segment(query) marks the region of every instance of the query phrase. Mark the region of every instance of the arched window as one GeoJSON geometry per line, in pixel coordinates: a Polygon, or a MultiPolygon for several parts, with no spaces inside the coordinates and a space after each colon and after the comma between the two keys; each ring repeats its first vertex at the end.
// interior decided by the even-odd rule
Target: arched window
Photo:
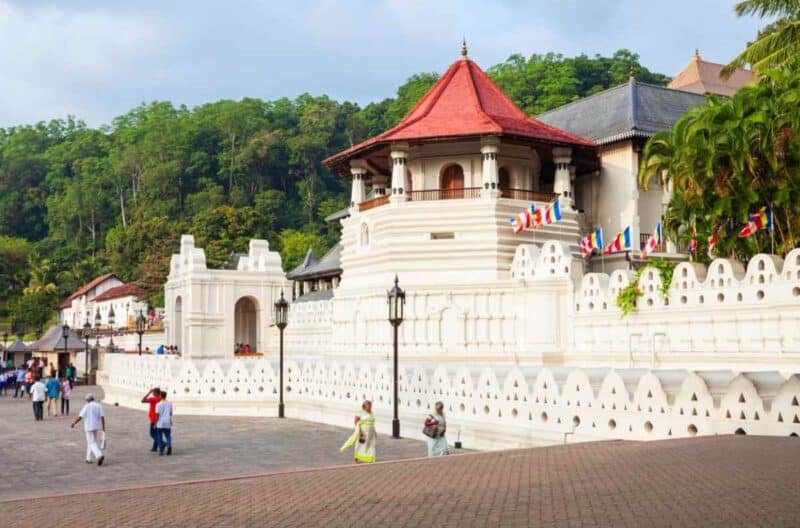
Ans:
{"type": "Polygon", "coordinates": [[[509,170],[505,166],[499,169],[498,187],[501,191],[506,190],[511,188],[511,178],[509,170]]]}
{"type": "Polygon", "coordinates": [[[361,225],[360,244],[362,246],[368,246],[369,244],[369,229],[366,223],[365,223],[361,225]]]}
{"type": "Polygon", "coordinates": [[[441,175],[440,180],[441,198],[444,199],[463,198],[464,194],[463,190],[464,186],[464,177],[462,168],[459,165],[455,164],[449,166],[444,169],[441,175]]]}

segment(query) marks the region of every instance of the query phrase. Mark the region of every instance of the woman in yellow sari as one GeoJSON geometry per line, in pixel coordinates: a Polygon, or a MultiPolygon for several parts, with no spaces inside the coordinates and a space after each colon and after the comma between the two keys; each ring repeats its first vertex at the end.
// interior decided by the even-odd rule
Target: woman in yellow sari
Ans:
{"type": "Polygon", "coordinates": [[[354,461],[357,463],[372,463],[376,461],[376,443],[375,420],[372,411],[372,406],[371,401],[367,400],[362,404],[362,412],[355,416],[355,428],[354,432],[340,450],[343,452],[349,448],[354,446],[354,461]]]}

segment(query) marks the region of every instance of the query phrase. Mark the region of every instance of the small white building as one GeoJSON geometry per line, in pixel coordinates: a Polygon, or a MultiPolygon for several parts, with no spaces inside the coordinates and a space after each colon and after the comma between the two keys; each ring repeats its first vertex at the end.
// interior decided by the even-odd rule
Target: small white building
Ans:
{"type": "Polygon", "coordinates": [[[112,274],[106,274],[97,277],[74,292],[64,301],[59,306],[59,322],[68,324],[71,328],[78,329],[83,327],[87,322],[93,327],[109,328],[109,316],[113,311],[114,317],[113,328],[118,330],[135,329],[135,320],[139,315],[148,316],[148,307],[147,302],[143,300],[143,290],[134,283],[125,283],[112,274]]]}

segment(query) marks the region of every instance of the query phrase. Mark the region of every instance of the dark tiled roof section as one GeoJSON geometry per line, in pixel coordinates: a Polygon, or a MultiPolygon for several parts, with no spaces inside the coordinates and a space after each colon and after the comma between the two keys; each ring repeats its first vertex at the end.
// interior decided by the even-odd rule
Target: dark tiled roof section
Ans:
{"type": "Polygon", "coordinates": [[[66,299],[59,305],[59,308],[70,308],[72,300],[85,294],[106,280],[115,276],[109,273],[109,274],[102,275],[95,278],[80,288],[76,290],[66,299]]]}
{"type": "Polygon", "coordinates": [[[341,244],[336,244],[317,262],[307,268],[296,273],[297,268],[287,275],[287,278],[294,280],[309,280],[313,279],[334,277],[341,274],[341,254],[342,248],[341,244]]]}
{"type": "Polygon", "coordinates": [[[649,137],[657,132],[671,128],[689,109],[705,103],[706,99],[703,95],[638,82],[634,80],[541,114],[537,119],[595,141],[599,144],[608,144],[634,137],[649,137]]]}
{"type": "Polygon", "coordinates": [[[302,274],[312,266],[317,263],[316,259],[311,248],[309,248],[304,258],[303,262],[292,270],[287,274],[287,278],[292,279],[302,274]]]}
{"type": "Polygon", "coordinates": [[[96,296],[93,300],[97,302],[102,301],[124,297],[131,295],[138,298],[144,294],[144,290],[135,283],[125,283],[125,284],[111,288],[96,296]]]}
{"type": "Polygon", "coordinates": [[[299,297],[292,302],[296,303],[309,302],[313,301],[328,300],[333,298],[333,290],[319,290],[307,293],[299,297]]]}

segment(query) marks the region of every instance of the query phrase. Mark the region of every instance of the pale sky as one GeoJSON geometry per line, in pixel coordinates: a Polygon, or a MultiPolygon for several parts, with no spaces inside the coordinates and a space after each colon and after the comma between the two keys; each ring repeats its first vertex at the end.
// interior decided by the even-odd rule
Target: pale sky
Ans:
{"type": "Polygon", "coordinates": [[[696,47],[707,61],[728,62],[765,23],[756,19],[735,19],[732,0],[476,0],[459,2],[452,0],[283,0],[276,2],[249,0],[0,0],[0,127],[74,115],[94,126],[106,123],[144,101],[167,100],[192,106],[221,99],[294,97],[305,92],[363,104],[393,96],[398,85],[415,72],[442,72],[458,55],[462,35],[466,37],[471,57],[485,69],[514,53],[610,54],[623,47],[640,54],[643,66],[673,76],[685,66],[696,47]]]}

